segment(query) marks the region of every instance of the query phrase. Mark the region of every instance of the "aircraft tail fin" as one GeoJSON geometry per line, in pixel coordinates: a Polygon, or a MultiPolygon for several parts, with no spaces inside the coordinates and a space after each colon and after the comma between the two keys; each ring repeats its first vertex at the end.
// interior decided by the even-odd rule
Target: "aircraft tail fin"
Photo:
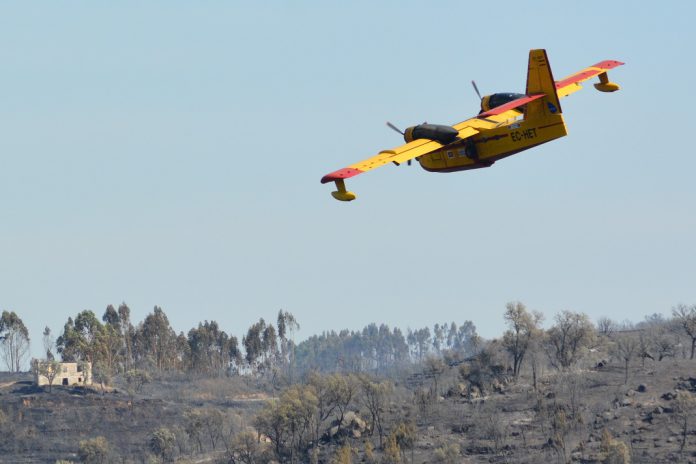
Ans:
{"type": "Polygon", "coordinates": [[[528,103],[525,112],[525,118],[530,118],[563,113],[556,89],[556,85],[546,53],[544,49],[530,50],[526,88],[526,95],[545,94],[544,98],[528,103]]]}

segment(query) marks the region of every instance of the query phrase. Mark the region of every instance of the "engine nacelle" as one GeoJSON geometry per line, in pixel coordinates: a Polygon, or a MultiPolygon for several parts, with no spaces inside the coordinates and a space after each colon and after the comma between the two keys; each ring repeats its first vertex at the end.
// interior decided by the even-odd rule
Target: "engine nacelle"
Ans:
{"type": "MultiPolygon", "coordinates": [[[[488,95],[484,96],[481,100],[481,113],[489,111],[492,109],[520,98],[526,97],[526,95],[515,93],[495,93],[497,94],[488,95]]],[[[516,110],[522,111],[522,106],[516,110]]]]}
{"type": "Polygon", "coordinates": [[[417,139],[427,139],[439,142],[443,145],[450,144],[458,139],[458,131],[452,127],[445,125],[429,124],[425,123],[407,128],[404,133],[404,138],[407,143],[417,139]]]}

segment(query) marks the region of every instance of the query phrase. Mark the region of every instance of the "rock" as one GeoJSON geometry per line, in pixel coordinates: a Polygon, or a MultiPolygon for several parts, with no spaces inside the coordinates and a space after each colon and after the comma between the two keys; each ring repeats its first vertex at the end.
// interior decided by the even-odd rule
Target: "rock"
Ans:
{"type": "Polygon", "coordinates": [[[647,385],[645,384],[640,384],[637,389],[637,391],[641,393],[645,393],[647,390],[647,385]]]}
{"type": "Polygon", "coordinates": [[[661,398],[662,399],[669,401],[673,400],[676,398],[676,394],[673,392],[667,392],[662,395],[661,398]]]}
{"type": "Polygon", "coordinates": [[[621,401],[620,405],[624,407],[632,405],[633,401],[631,398],[625,398],[621,401]]]}
{"type": "Polygon", "coordinates": [[[334,438],[338,436],[351,436],[355,438],[361,437],[367,428],[367,423],[356,413],[352,411],[349,411],[344,414],[342,422],[335,420],[325,434],[330,438],[334,438]]]}

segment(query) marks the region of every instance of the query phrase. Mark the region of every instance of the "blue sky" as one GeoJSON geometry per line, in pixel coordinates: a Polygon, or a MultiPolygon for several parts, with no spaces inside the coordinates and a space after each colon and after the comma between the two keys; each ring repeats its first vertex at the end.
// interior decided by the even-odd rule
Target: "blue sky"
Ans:
{"type": "Polygon", "coordinates": [[[497,2],[493,6],[463,2],[154,2],[8,2],[0,6],[0,215],[0,309],[16,311],[29,327],[36,355],[45,324],[58,334],[68,317],[88,308],[101,315],[108,304],[128,303],[137,322],[159,304],[177,331],[186,331],[203,320],[216,320],[228,332],[241,336],[257,318],[274,319],[279,309],[291,311],[302,325],[299,339],[325,329],[360,328],[372,321],[413,328],[441,322],[472,320],[486,338],[502,333],[504,304],[517,299],[551,317],[562,308],[634,322],[655,311],[667,314],[675,303],[696,303],[696,231],[693,134],[689,121],[694,104],[692,47],[696,40],[691,21],[696,9],[690,2],[671,2],[658,9],[599,2],[581,4],[497,2]],[[350,205],[333,201],[320,176],[402,142],[385,124],[454,123],[476,114],[479,103],[469,83],[474,78],[483,93],[524,90],[528,49],[546,48],[557,80],[605,58],[627,62],[610,74],[623,90],[603,95],[590,86],[562,101],[569,137],[499,162],[492,169],[443,175],[427,173],[416,166],[387,167],[356,177],[348,186],[359,195],[350,205]]]}

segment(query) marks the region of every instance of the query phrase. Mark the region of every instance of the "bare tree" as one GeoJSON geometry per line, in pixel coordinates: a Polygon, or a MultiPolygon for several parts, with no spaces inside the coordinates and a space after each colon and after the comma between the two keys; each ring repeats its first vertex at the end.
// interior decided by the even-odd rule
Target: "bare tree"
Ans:
{"type": "Polygon", "coordinates": [[[513,374],[516,379],[519,375],[521,366],[528,349],[533,338],[539,335],[539,326],[544,316],[539,312],[529,312],[523,303],[519,302],[511,302],[506,305],[506,311],[504,317],[509,328],[503,335],[503,345],[506,351],[511,355],[513,362],[513,374]]]}
{"type": "Polygon", "coordinates": [[[360,401],[370,413],[371,417],[371,425],[370,429],[372,433],[376,429],[379,435],[380,447],[383,447],[384,427],[384,412],[388,397],[392,390],[392,384],[386,381],[382,382],[373,381],[366,377],[361,377],[361,390],[360,401]]]}
{"type": "Polygon", "coordinates": [[[639,349],[639,343],[633,336],[626,334],[616,337],[612,351],[617,357],[623,361],[624,365],[625,375],[624,384],[626,384],[628,380],[628,373],[630,361],[637,353],[639,349]]]}
{"type": "Polygon", "coordinates": [[[28,331],[22,320],[13,312],[3,311],[0,321],[0,350],[7,366],[8,370],[12,372],[20,372],[22,367],[27,359],[29,352],[29,336],[28,331]]]}
{"type": "Polygon", "coordinates": [[[607,317],[603,317],[598,320],[596,326],[599,335],[603,335],[608,337],[612,335],[616,332],[617,328],[617,323],[611,319],[607,317]]]}
{"type": "Polygon", "coordinates": [[[589,318],[586,314],[567,311],[563,311],[555,316],[556,324],[549,329],[547,333],[547,342],[546,346],[550,361],[555,367],[563,369],[567,368],[574,364],[580,357],[583,350],[591,345],[595,338],[595,330],[589,318]]]}
{"type": "Polygon", "coordinates": [[[683,304],[678,304],[672,311],[673,316],[683,331],[690,338],[691,342],[690,359],[693,359],[696,351],[696,305],[687,306],[683,304]]]}

